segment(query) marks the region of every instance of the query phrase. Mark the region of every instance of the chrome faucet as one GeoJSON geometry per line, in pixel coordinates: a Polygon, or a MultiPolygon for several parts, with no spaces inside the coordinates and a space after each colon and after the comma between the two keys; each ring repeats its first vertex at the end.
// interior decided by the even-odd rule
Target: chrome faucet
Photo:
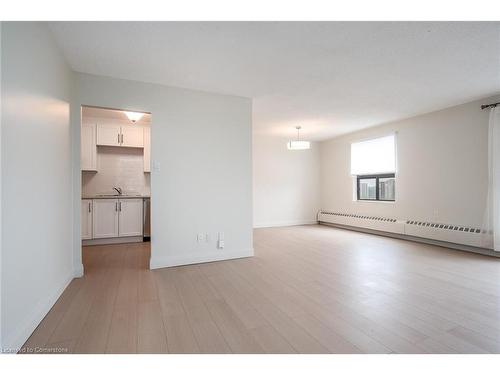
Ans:
{"type": "Polygon", "coordinates": [[[119,187],[113,187],[113,189],[119,194],[117,195],[122,195],[122,189],[119,187]]]}

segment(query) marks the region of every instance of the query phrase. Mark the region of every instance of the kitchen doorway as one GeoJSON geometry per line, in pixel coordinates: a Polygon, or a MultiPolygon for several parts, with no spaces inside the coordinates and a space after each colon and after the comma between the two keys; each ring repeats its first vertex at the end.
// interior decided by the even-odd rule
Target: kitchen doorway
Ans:
{"type": "Polygon", "coordinates": [[[117,251],[134,248],[138,251],[147,252],[147,259],[150,259],[151,219],[151,175],[151,113],[89,106],[81,106],[80,136],[81,206],[81,229],[82,261],[85,268],[102,261],[107,250],[117,251]]]}

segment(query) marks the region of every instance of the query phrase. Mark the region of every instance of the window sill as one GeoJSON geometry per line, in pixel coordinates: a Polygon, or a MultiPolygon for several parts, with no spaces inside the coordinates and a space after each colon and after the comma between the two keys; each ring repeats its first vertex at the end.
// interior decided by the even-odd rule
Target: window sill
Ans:
{"type": "Polygon", "coordinates": [[[396,202],[397,201],[392,201],[374,200],[353,200],[354,203],[374,203],[391,204],[395,204],[396,202]]]}

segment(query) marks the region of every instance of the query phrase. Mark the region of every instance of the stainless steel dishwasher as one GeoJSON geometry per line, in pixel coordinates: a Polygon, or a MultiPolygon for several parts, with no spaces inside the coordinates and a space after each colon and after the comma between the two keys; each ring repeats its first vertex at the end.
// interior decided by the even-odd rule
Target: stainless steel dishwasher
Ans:
{"type": "Polygon", "coordinates": [[[143,241],[150,241],[150,214],[151,216],[150,207],[150,198],[144,198],[143,203],[143,216],[144,214],[143,221],[143,241]]]}

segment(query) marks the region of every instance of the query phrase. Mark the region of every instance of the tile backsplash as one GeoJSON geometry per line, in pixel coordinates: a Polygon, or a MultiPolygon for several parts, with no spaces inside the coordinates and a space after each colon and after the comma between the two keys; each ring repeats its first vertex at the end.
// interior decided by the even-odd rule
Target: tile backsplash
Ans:
{"type": "Polygon", "coordinates": [[[98,146],[97,151],[97,168],[98,172],[82,172],[82,196],[111,192],[114,186],[120,187],[126,192],[135,192],[143,194],[150,194],[150,173],[144,173],[143,160],[143,148],[114,147],[98,146]]]}

